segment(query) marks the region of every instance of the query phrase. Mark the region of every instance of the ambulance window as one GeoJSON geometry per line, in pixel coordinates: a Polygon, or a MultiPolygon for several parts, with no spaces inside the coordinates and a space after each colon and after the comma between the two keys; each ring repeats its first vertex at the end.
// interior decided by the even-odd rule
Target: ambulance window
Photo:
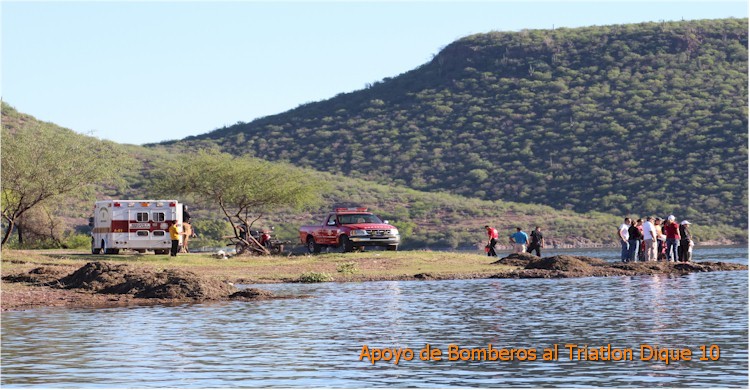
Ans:
{"type": "Polygon", "coordinates": [[[137,236],[142,237],[146,236],[145,237],[149,236],[149,231],[145,230],[141,230],[137,231],[137,236]]]}
{"type": "Polygon", "coordinates": [[[165,232],[163,231],[154,231],[153,234],[153,236],[164,236],[165,234],[165,232]]]}
{"type": "Polygon", "coordinates": [[[165,221],[165,213],[163,212],[154,212],[153,215],[153,221],[157,222],[161,222],[165,221]]]}
{"type": "Polygon", "coordinates": [[[136,221],[139,222],[148,222],[149,220],[149,213],[147,212],[140,212],[136,213],[136,221]]]}

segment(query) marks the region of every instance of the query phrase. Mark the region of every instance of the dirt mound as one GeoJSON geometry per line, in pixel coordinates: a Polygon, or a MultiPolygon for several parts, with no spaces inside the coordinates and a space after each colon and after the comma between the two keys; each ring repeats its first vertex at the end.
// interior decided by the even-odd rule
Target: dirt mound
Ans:
{"type": "Polygon", "coordinates": [[[660,261],[661,262],[629,262],[625,263],[617,262],[609,265],[612,269],[627,271],[631,271],[635,274],[644,274],[667,273],[672,273],[676,270],[669,263],[660,261]]]}
{"type": "Polygon", "coordinates": [[[129,268],[126,264],[114,264],[103,262],[90,262],[73,273],[58,280],[65,288],[74,289],[74,288],[81,289],[99,291],[112,286],[124,283],[126,279],[126,275],[129,268]]]}
{"type": "Polygon", "coordinates": [[[592,266],[591,262],[583,260],[577,256],[559,255],[538,259],[530,262],[524,269],[535,269],[572,272],[580,272],[587,273],[592,271],[592,266]]]}
{"type": "Polygon", "coordinates": [[[271,292],[266,290],[255,288],[248,288],[243,290],[235,292],[228,297],[234,299],[264,299],[273,298],[274,294],[271,292]]]}
{"type": "Polygon", "coordinates": [[[12,283],[25,283],[38,284],[39,280],[35,276],[27,274],[21,273],[23,274],[15,274],[4,276],[3,275],[2,280],[12,283]]]}
{"type": "Polygon", "coordinates": [[[25,283],[42,285],[49,284],[55,284],[59,278],[65,274],[67,270],[59,267],[46,267],[42,266],[30,270],[26,273],[4,276],[2,280],[14,283],[25,283]]]}
{"type": "Polygon", "coordinates": [[[748,270],[748,266],[741,264],[717,262],[685,263],[647,262],[609,263],[600,259],[578,256],[569,256],[561,255],[536,260],[531,262],[523,269],[516,269],[499,273],[489,277],[494,278],[560,278],[585,277],[655,275],[682,275],[697,272],[748,270]]]}
{"type": "Polygon", "coordinates": [[[225,298],[237,290],[233,287],[221,281],[202,278],[192,272],[179,270],[169,270],[157,271],[137,269],[124,264],[114,264],[102,262],[93,262],[87,264],[72,274],[60,279],[59,283],[69,289],[83,289],[105,294],[130,294],[137,298],[188,299],[214,299],[225,298]]]}
{"type": "Polygon", "coordinates": [[[671,263],[674,269],[689,273],[698,272],[730,271],[747,269],[746,265],[734,263],[716,262],[702,262],[698,263],[671,263]]]}
{"type": "Polygon", "coordinates": [[[539,257],[529,253],[513,253],[490,264],[499,264],[515,266],[520,267],[525,267],[531,262],[539,259],[539,257]]]}

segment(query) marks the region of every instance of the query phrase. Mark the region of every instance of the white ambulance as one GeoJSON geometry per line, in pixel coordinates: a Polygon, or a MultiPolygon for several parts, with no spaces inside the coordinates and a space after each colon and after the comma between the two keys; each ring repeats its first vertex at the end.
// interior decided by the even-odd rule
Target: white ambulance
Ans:
{"type": "Polygon", "coordinates": [[[147,250],[152,250],[157,254],[168,254],[171,246],[171,241],[168,229],[173,223],[183,223],[183,205],[175,200],[104,200],[95,202],[94,216],[88,220],[91,227],[92,242],[91,247],[93,254],[118,254],[120,249],[130,249],[143,253],[147,250]]]}

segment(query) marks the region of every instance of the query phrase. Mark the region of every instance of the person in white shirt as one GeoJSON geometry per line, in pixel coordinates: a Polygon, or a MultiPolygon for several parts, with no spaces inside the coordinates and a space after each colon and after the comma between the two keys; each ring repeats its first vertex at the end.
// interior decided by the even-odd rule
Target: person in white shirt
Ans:
{"type": "Polygon", "coordinates": [[[648,261],[656,261],[657,252],[656,251],[656,232],[654,224],[652,222],[653,218],[649,216],[643,224],[642,227],[643,228],[645,260],[648,261]]]}
{"type": "Polygon", "coordinates": [[[618,233],[620,240],[622,248],[621,255],[621,261],[626,262],[628,258],[628,254],[629,244],[628,246],[629,235],[628,230],[631,224],[631,218],[625,218],[623,224],[619,228],[618,233]]]}

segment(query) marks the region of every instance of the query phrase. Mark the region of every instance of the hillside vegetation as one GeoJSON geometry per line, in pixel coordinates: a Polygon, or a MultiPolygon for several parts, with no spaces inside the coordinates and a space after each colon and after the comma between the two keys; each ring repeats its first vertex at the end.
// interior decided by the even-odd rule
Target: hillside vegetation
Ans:
{"type": "MultiPolygon", "coordinates": [[[[299,213],[282,212],[264,215],[257,223],[257,227],[276,226],[275,235],[284,240],[297,241],[297,228],[303,224],[319,223],[324,213],[335,207],[366,206],[398,227],[404,239],[404,248],[468,248],[480,246],[485,236],[483,225],[490,224],[509,235],[516,225],[528,229],[536,225],[542,225],[550,243],[554,241],[560,245],[574,245],[585,246],[614,244],[614,228],[620,223],[620,217],[596,212],[582,214],[567,210],[557,210],[551,207],[500,201],[487,201],[449,194],[419,191],[399,186],[378,184],[359,179],[308,169],[285,167],[293,170],[300,169],[323,189],[324,199],[319,205],[299,213]]],[[[106,186],[96,183],[93,191],[83,191],[44,203],[24,221],[28,247],[89,246],[87,221],[92,209],[94,199],[118,198],[141,199],[162,197],[173,198],[174,194],[155,192],[154,174],[158,167],[171,166],[176,158],[184,159],[196,150],[183,151],[161,147],[146,148],[141,146],[119,144],[107,141],[99,141],[120,157],[122,164],[122,178],[117,185],[106,186]]],[[[201,237],[195,245],[220,245],[225,243],[220,237],[231,233],[215,205],[191,203],[191,199],[180,199],[190,204],[196,227],[201,237]]],[[[51,123],[43,122],[2,103],[2,122],[10,137],[21,126],[45,126],[56,130],[61,137],[90,142],[92,137],[79,134],[51,123]]],[[[710,226],[697,224],[694,231],[698,242],[742,242],[747,239],[744,229],[717,224],[710,226]]]]}
{"type": "Polygon", "coordinates": [[[340,95],[325,101],[307,104],[287,112],[164,144],[189,148],[219,146],[221,150],[372,181],[430,192],[449,192],[473,198],[549,205],[556,209],[624,215],[676,215],[702,225],[747,227],[748,171],[748,36],[747,19],[724,19],[478,34],[451,43],[423,66],[360,91],[340,95]]]}

